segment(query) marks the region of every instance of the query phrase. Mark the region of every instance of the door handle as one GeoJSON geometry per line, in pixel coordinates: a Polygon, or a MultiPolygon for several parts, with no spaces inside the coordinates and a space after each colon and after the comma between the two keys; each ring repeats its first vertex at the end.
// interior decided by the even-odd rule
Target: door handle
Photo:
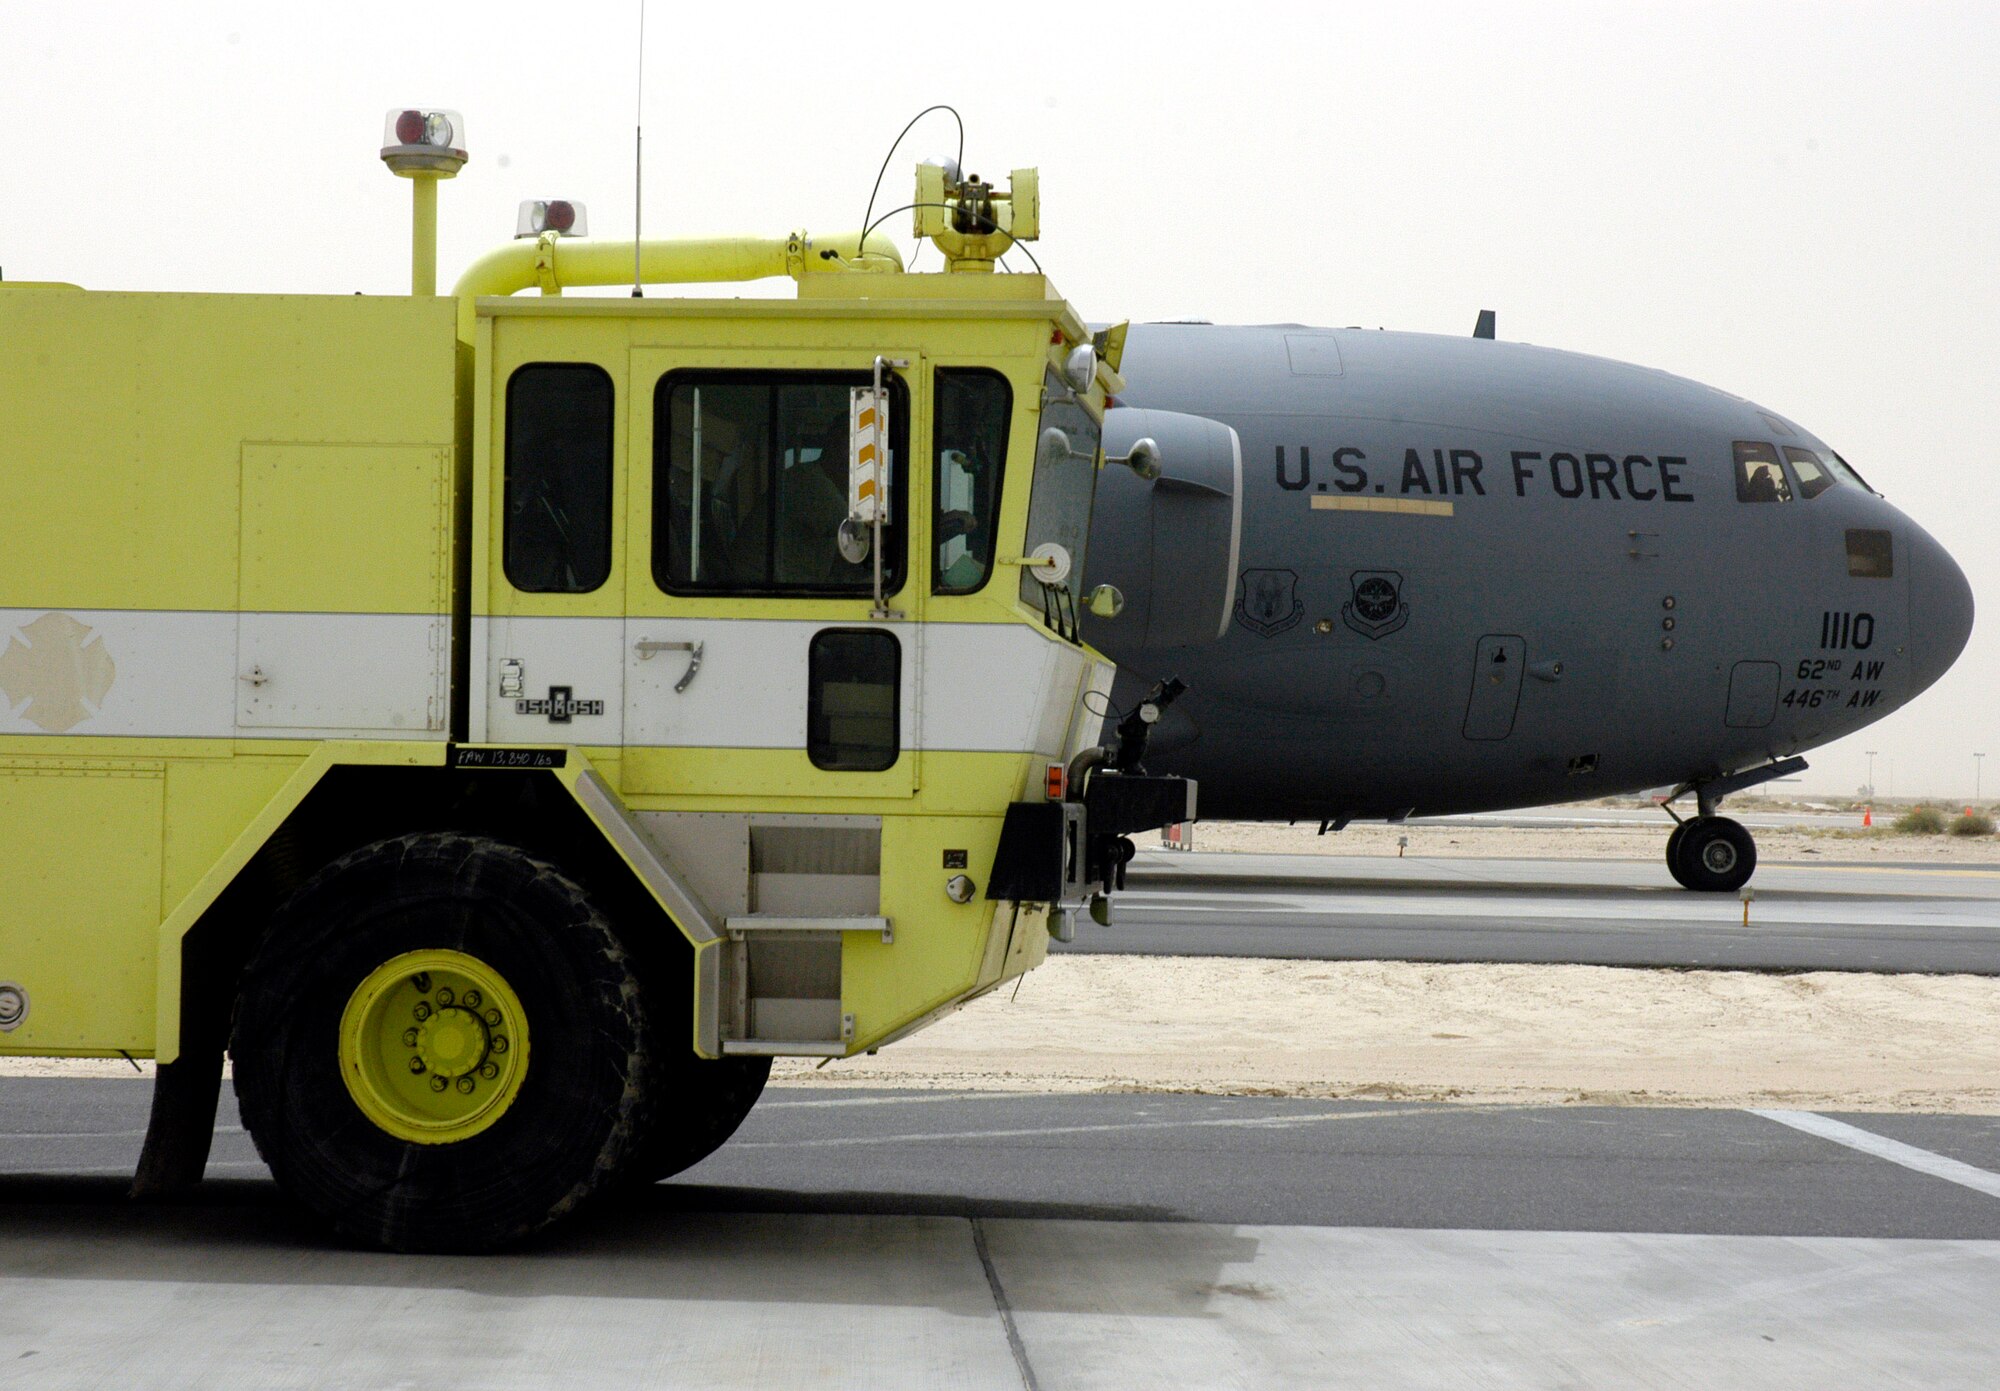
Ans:
{"type": "Polygon", "coordinates": [[[669,641],[642,639],[633,644],[639,660],[646,660],[658,653],[668,651],[687,651],[690,655],[689,666],[674,687],[676,693],[682,693],[695,678],[702,665],[704,644],[700,641],[669,641]]]}

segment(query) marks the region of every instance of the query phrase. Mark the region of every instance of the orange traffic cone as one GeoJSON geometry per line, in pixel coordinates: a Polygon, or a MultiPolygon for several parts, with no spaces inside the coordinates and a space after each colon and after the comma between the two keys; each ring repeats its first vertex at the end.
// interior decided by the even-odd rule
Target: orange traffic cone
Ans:
{"type": "Polygon", "coordinates": [[[1864,808],[1863,828],[1872,827],[1872,806],[1868,806],[1864,808]]]}

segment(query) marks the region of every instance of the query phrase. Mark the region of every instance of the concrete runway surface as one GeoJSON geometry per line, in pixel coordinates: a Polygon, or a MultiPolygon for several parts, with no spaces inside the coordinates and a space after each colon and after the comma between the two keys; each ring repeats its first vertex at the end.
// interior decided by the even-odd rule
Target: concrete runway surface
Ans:
{"type": "Polygon", "coordinates": [[[1754,877],[1749,929],[1736,895],[1694,894],[1674,886],[1663,866],[1631,861],[1352,857],[1141,850],[1108,930],[1080,920],[1076,941],[1061,950],[1107,953],[1860,971],[2000,974],[2000,867],[1838,863],[1763,865],[1754,877]]]}
{"type": "Polygon", "coordinates": [[[723,1152],[679,1179],[595,1211],[516,1254],[476,1259],[392,1257],[334,1246],[283,1200],[226,1107],[209,1184],[187,1203],[132,1208],[122,1196],[149,1100],[144,1081],[0,1078],[0,1388],[493,1387],[1469,1387],[1991,1387],[2000,1342],[2000,1118],[1583,1108],[1508,1108],[1145,1095],[1032,1096],[775,1088],[723,1152]]]}

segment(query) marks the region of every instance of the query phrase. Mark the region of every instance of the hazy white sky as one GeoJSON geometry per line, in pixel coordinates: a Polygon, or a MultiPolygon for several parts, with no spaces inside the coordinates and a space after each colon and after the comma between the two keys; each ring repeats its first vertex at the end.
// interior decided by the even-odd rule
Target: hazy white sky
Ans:
{"type": "MultiPolygon", "coordinates": [[[[889,139],[924,104],[949,100],[966,116],[966,168],[998,178],[1014,165],[1039,165],[1044,189],[1043,265],[1087,316],[1358,324],[1463,334],[1481,307],[1497,308],[1501,335],[1659,366],[1747,396],[1806,424],[1944,542],[1966,569],[1983,610],[1969,650],[1939,687],[1861,735],[1812,753],[1807,789],[1848,792],[1862,781],[1869,748],[1882,790],[1970,798],[1974,750],[1992,751],[1985,792],[2000,793],[2000,201],[2000,8],[1992,4],[1767,5],[1045,4],[987,10],[976,24],[937,7],[757,4],[711,9],[653,1],[647,14],[645,231],[651,235],[855,227],[889,139]]],[[[581,198],[599,236],[630,236],[636,4],[45,4],[0,0],[0,267],[9,279],[69,279],[95,288],[389,292],[407,287],[407,190],[377,160],[382,112],[403,102],[464,111],[473,163],[442,195],[441,280],[508,235],[521,197],[581,198]]],[[[881,207],[905,201],[914,158],[954,144],[949,118],[931,118],[891,166],[881,207]]]]}

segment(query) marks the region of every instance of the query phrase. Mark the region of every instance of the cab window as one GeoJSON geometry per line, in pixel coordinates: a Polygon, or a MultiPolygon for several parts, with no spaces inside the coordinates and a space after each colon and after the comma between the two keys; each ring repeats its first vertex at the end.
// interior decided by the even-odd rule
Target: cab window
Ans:
{"type": "Polygon", "coordinates": [[[1768,443],[1739,441],[1734,444],[1737,496],[1740,502],[1785,502],[1791,500],[1791,488],[1780,464],[1776,450],[1768,443]]]}
{"type": "Polygon", "coordinates": [[[811,638],[808,656],[808,755],[817,768],[838,771],[880,771],[893,766],[899,755],[900,643],[893,633],[878,629],[824,629],[811,638]]]}
{"type": "Polygon", "coordinates": [[[933,443],[936,460],[933,531],[935,550],[932,588],[938,594],[969,594],[984,586],[992,568],[1012,403],[1010,386],[1003,376],[989,370],[939,369],[936,374],[933,443]]]}
{"type": "MultiPolygon", "coordinates": [[[[869,373],[680,372],[661,379],[655,399],[653,566],[657,584],[677,594],[868,595],[873,587],[873,558],[848,562],[838,549],[837,530],[847,514],[850,391],[870,383],[869,373]]],[[[884,528],[884,592],[897,590],[903,570],[905,493],[900,465],[907,445],[907,395],[899,379],[890,388],[889,519],[884,528]]]]}
{"type": "Polygon", "coordinates": [[[509,377],[506,399],[502,564],[509,583],[523,592],[585,593],[599,588],[610,575],[614,385],[604,369],[591,364],[543,363],[522,366],[509,377]]]}
{"type": "Polygon", "coordinates": [[[1837,480],[1811,450],[1788,446],[1783,451],[1785,459],[1797,483],[1797,495],[1802,499],[1812,499],[1835,485],[1837,480]]]}

